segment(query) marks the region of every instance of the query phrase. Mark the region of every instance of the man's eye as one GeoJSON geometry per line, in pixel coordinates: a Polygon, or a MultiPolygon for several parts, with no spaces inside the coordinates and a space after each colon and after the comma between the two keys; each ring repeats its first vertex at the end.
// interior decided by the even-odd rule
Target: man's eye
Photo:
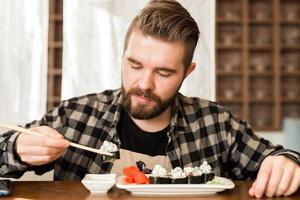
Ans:
{"type": "Polygon", "coordinates": [[[157,73],[161,76],[165,77],[169,77],[170,75],[170,73],[165,71],[157,71],[157,73]]]}
{"type": "Polygon", "coordinates": [[[137,70],[142,69],[142,67],[138,66],[131,65],[131,68],[137,70]]]}

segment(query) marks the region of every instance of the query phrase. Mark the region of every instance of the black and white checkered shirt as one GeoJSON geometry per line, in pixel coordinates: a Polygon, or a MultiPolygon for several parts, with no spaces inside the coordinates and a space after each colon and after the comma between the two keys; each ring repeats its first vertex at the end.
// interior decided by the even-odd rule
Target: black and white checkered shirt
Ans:
{"type": "MultiPolygon", "coordinates": [[[[266,156],[271,155],[285,155],[297,162],[300,163],[300,157],[298,153],[284,149],[282,146],[274,146],[270,142],[256,136],[247,124],[234,116],[225,108],[213,102],[196,98],[189,98],[179,94],[173,103],[169,134],[169,142],[165,149],[173,167],[199,166],[205,159],[211,165],[218,176],[228,177],[234,179],[244,179],[255,178],[261,163],[266,156]]],[[[58,107],[44,115],[42,119],[26,125],[27,128],[42,125],[46,125],[57,130],[69,141],[99,149],[104,141],[108,141],[113,142],[120,146],[120,142],[117,132],[119,119],[123,111],[121,89],[117,90],[108,90],[98,94],[92,94],[63,101],[58,107]]],[[[109,173],[113,165],[113,161],[104,161],[102,156],[79,149],[70,146],[59,159],[52,163],[37,167],[30,166],[20,160],[15,152],[14,143],[19,133],[13,132],[5,132],[0,138],[0,172],[1,176],[10,177],[20,177],[25,171],[34,170],[37,174],[41,174],[54,168],[54,180],[81,180],[85,174],[109,173]]]]}

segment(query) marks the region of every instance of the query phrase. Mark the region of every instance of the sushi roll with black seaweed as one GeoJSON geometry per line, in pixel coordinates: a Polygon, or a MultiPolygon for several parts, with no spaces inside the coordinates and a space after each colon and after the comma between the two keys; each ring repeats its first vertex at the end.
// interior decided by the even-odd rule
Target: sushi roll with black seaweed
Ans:
{"type": "Polygon", "coordinates": [[[202,172],[199,167],[185,167],[184,170],[185,174],[186,172],[187,179],[187,183],[190,184],[199,184],[203,183],[203,177],[202,172]]]}
{"type": "Polygon", "coordinates": [[[170,179],[167,174],[167,170],[159,165],[155,165],[152,171],[152,172],[149,177],[150,183],[151,184],[168,184],[170,183],[170,179]]]}
{"type": "Polygon", "coordinates": [[[203,179],[203,183],[207,183],[208,181],[212,181],[214,178],[214,172],[212,171],[212,167],[206,162],[208,161],[204,161],[200,167],[200,169],[202,173],[203,179]]]}
{"type": "Polygon", "coordinates": [[[118,159],[120,158],[120,153],[118,148],[116,144],[112,143],[113,142],[104,141],[100,148],[100,150],[105,152],[112,153],[112,156],[104,155],[102,155],[103,160],[118,159]]]}
{"type": "Polygon", "coordinates": [[[186,184],[187,182],[187,177],[185,173],[180,167],[178,167],[174,168],[174,169],[170,171],[170,179],[172,184],[186,184]]]}

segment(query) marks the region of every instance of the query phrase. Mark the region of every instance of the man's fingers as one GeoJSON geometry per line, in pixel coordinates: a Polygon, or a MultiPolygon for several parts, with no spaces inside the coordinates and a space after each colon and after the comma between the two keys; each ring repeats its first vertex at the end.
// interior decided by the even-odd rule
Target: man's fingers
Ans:
{"type": "Polygon", "coordinates": [[[273,164],[269,180],[267,184],[266,191],[266,196],[271,197],[276,193],[274,192],[276,192],[281,180],[283,172],[287,169],[287,166],[285,166],[285,162],[287,161],[287,158],[283,157],[278,157],[276,164],[276,166],[274,165],[273,164]]]}
{"type": "Polygon", "coordinates": [[[256,198],[260,198],[262,197],[264,193],[270,176],[272,172],[271,170],[272,170],[273,163],[269,157],[267,157],[263,162],[257,176],[256,183],[256,185],[254,189],[254,194],[256,198]]]}
{"type": "Polygon", "coordinates": [[[23,146],[17,150],[18,154],[27,155],[33,155],[37,156],[48,155],[56,155],[64,151],[66,149],[64,148],[54,148],[50,147],[32,146],[23,146]]]}
{"type": "Polygon", "coordinates": [[[49,127],[46,126],[36,127],[30,129],[40,134],[41,136],[32,135],[24,133],[21,133],[18,137],[16,141],[16,151],[20,157],[21,160],[29,164],[34,165],[42,165],[51,162],[59,157],[70,144],[67,140],[65,140],[63,136],[55,130],[49,127]]]}
{"type": "Polygon", "coordinates": [[[268,156],[262,163],[258,173],[257,178],[252,185],[248,192],[250,196],[254,196],[257,198],[261,198],[265,192],[268,197],[285,195],[286,196],[290,195],[298,190],[300,185],[300,169],[298,165],[293,161],[286,157],[282,156],[268,156]]]}
{"type": "Polygon", "coordinates": [[[294,173],[293,179],[290,185],[288,190],[284,193],[284,196],[288,196],[295,192],[299,189],[300,183],[300,170],[299,166],[296,170],[295,175],[294,173]]]}
{"type": "Polygon", "coordinates": [[[57,138],[63,138],[63,135],[58,132],[54,129],[51,128],[47,126],[38,126],[40,127],[36,127],[30,128],[30,129],[39,133],[45,136],[57,138]]]}
{"type": "Polygon", "coordinates": [[[282,178],[275,194],[276,196],[280,196],[284,194],[288,189],[290,187],[293,176],[295,172],[296,167],[295,167],[294,163],[291,163],[287,165],[291,167],[288,167],[286,168],[283,173],[282,178]]]}
{"type": "Polygon", "coordinates": [[[61,154],[57,155],[53,155],[41,156],[24,156],[22,160],[24,162],[30,163],[32,165],[41,165],[52,162],[53,161],[57,159],[61,154]]]}
{"type": "Polygon", "coordinates": [[[254,190],[254,189],[256,185],[256,181],[255,180],[248,192],[250,196],[254,196],[255,195],[254,190]]]}
{"type": "Polygon", "coordinates": [[[22,141],[22,145],[40,146],[43,147],[43,146],[52,147],[64,148],[69,146],[69,142],[68,141],[64,139],[60,139],[51,137],[37,136],[27,135],[23,133],[19,136],[22,141]]]}

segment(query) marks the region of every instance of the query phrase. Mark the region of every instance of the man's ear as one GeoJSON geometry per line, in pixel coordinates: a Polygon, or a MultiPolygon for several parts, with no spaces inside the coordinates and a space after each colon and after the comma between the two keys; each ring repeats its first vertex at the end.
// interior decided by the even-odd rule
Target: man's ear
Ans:
{"type": "Polygon", "coordinates": [[[187,69],[185,74],[185,78],[191,73],[193,72],[196,66],[196,63],[191,63],[187,69]]]}

